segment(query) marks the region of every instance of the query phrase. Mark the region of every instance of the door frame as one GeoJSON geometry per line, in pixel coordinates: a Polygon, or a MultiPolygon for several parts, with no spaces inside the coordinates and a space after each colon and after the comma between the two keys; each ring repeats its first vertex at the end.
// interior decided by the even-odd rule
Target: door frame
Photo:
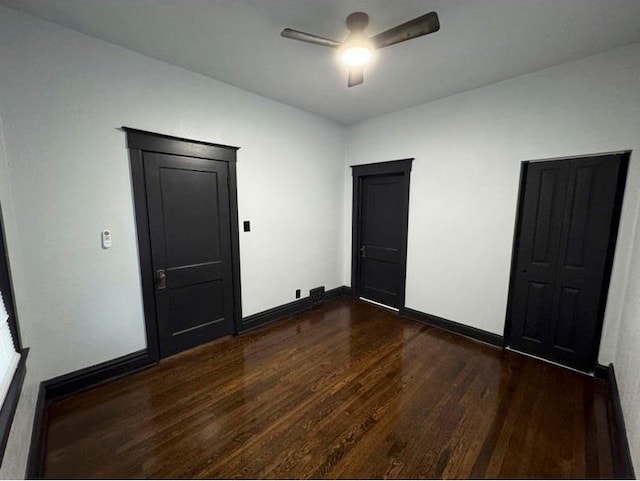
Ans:
{"type": "Polygon", "coordinates": [[[353,179],[352,202],[352,252],[351,275],[351,287],[352,293],[355,297],[360,298],[360,253],[359,249],[361,229],[361,190],[362,182],[365,177],[392,174],[402,174],[404,192],[402,210],[402,225],[400,258],[402,283],[399,294],[399,311],[402,312],[405,306],[406,273],[409,197],[410,175],[414,158],[407,158],[398,160],[351,166],[353,179]]]}
{"type": "Polygon", "coordinates": [[[182,138],[125,127],[121,127],[126,133],[129,152],[134,208],[137,236],[147,347],[148,355],[152,361],[158,361],[160,357],[159,336],[156,312],[155,287],[155,278],[152,264],[150,235],[143,158],[143,152],[151,152],[225,162],[228,164],[228,182],[230,217],[231,249],[233,300],[233,316],[234,334],[239,333],[242,317],[239,240],[236,164],[238,147],[224,145],[182,138]]]}
{"type": "Polygon", "coordinates": [[[620,166],[616,189],[616,196],[614,202],[612,222],[606,261],[600,301],[598,311],[593,343],[590,354],[590,365],[595,369],[599,352],[603,324],[618,234],[631,150],[625,150],[572,156],[522,161],[521,164],[513,239],[505,321],[503,336],[504,348],[508,347],[510,343],[514,289],[517,271],[521,221],[523,213],[525,191],[528,168],[530,164],[535,163],[555,161],[565,161],[595,157],[620,156],[620,166]]]}

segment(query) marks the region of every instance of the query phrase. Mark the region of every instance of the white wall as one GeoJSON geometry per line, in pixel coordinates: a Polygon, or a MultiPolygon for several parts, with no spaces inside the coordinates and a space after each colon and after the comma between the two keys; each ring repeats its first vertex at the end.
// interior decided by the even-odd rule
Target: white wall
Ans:
{"type": "Polygon", "coordinates": [[[343,128],[335,123],[233,87],[0,6],[0,114],[3,118],[8,164],[0,172],[1,188],[10,177],[19,243],[10,244],[12,258],[23,255],[24,282],[16,286],[24,344],[31,348],[27,386],[31,408],[21,406],[16,423],[23,435],[12,436],[0,476],[23,476],[28,434],[37,382],[145,348],[144,327],[128,155],[122,126],[239,146],[238,183],[240,221],[251,220],[252,232],[240,234],[243,313],[247,315],[294,300],[296,287],[306,295],[309,289],[323,284],[328,290],[341,285],[341,225],[334,220],[342,215],[344,140],[343,128]],[[114,247],[106,251],[100,248],[100,230],[111,228],[114,247]]]}
{"type": "MultiPolygon", "coordinates": [[[[640,209],[640,43],[551,68],[363,122],[352,127],[347,140],[343,256],[350,252],[351,194],[350,165],[415,157],[411,179],[406,303],[408,307],[499,334],[503,334],[520,168],[520,161],[633,149],[603,330],[599,363],[616,365],[629,436],[637,466],[640,461],[640,334],[640,233],[635,236],[635,256],[632,266],[630,261],[634,244],[634,224],[640,209]]],[[[350,264],[345,262],[343,281],[350,279],[350,264]]]]}
{"type": "Polygon", "coordinates": [[[640,363],[640,203],[639,201],[634,226],[635,234],[634,248],[626,281],[626,289],[618,336],[618,340],[613,362],[615,367],[616,374],[625,420],[628,439],[633,459],[636,476],[640,473],[640,371],[638,367],[640,363]]]}

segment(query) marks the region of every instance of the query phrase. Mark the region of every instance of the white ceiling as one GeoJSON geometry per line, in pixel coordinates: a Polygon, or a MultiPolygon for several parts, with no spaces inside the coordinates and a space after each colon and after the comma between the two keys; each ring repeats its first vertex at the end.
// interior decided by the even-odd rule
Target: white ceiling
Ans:
{"type": "Polygon", "coordinates": [[[158,59],[346,124],[443,97],[620,46],[640,41],[640,0],[0,0],[4,4],[158,59]],[[432,10],[438,11],[441,24],[439,32],[380,50],[374,63],[365,69],[365,84],[348,89],[346,85],[347,70],[336,62],[335,50],[281,38],[280,31],[288,27],[343,41],[347,31],[343,21],[350,12],[364,10],[372,17],[367,33],[372,35],[432,10]]]}

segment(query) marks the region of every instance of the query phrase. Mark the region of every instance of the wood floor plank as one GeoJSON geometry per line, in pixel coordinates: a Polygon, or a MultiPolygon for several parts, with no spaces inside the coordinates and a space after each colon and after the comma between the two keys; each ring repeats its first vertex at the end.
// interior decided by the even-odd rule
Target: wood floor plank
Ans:
{"type": "Polygon", "coordinates": [[[158,366],[51,404],[50,411],[45,475],[52,478],[538,478],[612,477],[606,386],[596,379],[478,343],[402,318],[389,311],[352,299],[342,297],[316,309],[243,335],[222,339],[163,360],[158,366]]]}

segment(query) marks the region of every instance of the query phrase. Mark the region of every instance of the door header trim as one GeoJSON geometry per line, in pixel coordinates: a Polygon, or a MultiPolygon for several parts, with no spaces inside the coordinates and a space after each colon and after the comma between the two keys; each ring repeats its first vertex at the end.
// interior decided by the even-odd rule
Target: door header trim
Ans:
{"type": "Polygon", "coordinates": [[[619,156],[629,155],[633,152],[630,148],[629,150],[624,150],[607,152],[586,154],[580,155],[538,159],[524,160],[520,163],[524,164],[555,161],[571,160],[584,159],[596,157],[619,156]]]}
{"type": "Polygon", "coordinates": [[[413,158],[407,158],[398,160],[356,165],[351,166],[353,177],[357,176],[378,175],[394,173],[407,173],[411,171],[413,158]]]}
{"type": "Polygon", "coordinates": [[[123,126],[122,130],[126,132],[127,136],[127,147],[130,149],[137,149],[145,151],[178,155],[230,162],[237,162],[237,151],[241,148],[233,146],[230,146],[197,140],[193,140],[152,132],[141,130],[123,126]]]}

